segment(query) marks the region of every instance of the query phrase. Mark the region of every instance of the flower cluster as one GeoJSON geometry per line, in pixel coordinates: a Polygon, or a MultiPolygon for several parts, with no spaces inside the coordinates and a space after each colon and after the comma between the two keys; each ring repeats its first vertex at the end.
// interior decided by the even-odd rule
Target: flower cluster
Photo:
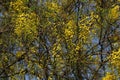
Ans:
{"type": "Polygon", "coordinates": [[[112,73],[107,72],[105,76],[105,78],[104,76],[102,80],[116,80],[115,75],[111,74],[112,73]]]}
{"type": "Polygon", "coordinates": [[[68,21],[67,25],[66,23],[65,34],[66,38],[72,38],[74,34],[75,31],[74,31],[76,27],[75,22],[73,20],[69,20],[71,21],[68,21]]]}
{"type": "Polygon", "coordinates": [[[10,7],[11,11],[17,13],[15,12],[19,13],[23,13],[22,12],[27,10],[29,8],[26,7],[24,1],[26,0],[16,0],[15,2],[11,2],[10,5],[10,7]]]}
{"type": "Polygon", "coordinates": [[[22,37],[31,39],[32,40],[35,36],[36,34],[37,36],[37,30],[38,20],[37,16],[34,12],[30,11],[30,9],[26,6],[25,1],[27,0],[17,0],[15,1],[10,3],[10,8],[12,13],[13,11],[12,16],[13,14],[12,23],[16,24],[14,26],[14,31],[18,37],[22,37]]]}
{"type": "Polygon", "coordinates": [[[21,38],[22,34],[29,36],[27,35],[35,35],[37,32],[37,19],[35,18],[36,16],[36,14],[32,13],[26,13],[28,14],[23,13],[16,16],[18,17],[15,19],[15,33],[19,36],[20,36],[21,38]]]}
{"type": "Polygon", "coordinates": [[[118,68],[120,68],[120,49],[117,51],[113,51],[113,53],[109,56],[110,62],[112,65],[118,68]]]}
{"type": "Polygon", "coordinates": [[[119,5],[117,5],[111,9],[110,10],[108,15],[111,21],[113,21],[117,19],[120,15],[119,9],[120,7],[119,5]]]}

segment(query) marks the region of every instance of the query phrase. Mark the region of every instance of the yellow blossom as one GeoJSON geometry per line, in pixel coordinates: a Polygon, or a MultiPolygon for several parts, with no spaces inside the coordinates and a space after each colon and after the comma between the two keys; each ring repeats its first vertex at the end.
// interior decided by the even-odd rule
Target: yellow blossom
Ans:
{"type": "Polygon", "coordinates": [[[118,18],[120,13],[119,10],[120,6],[119,8],[119,5],[117,5],[110,10],[108,15],[109,17],[112,22],[118,18]]]}
{"type": "Polygon", "coordinates": [[[104,76],[102,80],[116,80],[115,77],[116,76],[110,73],[108,71],[105,76],[105,78],[104,76]]]}

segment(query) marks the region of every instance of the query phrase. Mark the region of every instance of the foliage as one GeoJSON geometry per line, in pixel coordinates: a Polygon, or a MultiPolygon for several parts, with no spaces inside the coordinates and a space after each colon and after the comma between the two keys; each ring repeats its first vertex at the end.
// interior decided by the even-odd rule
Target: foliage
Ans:
{"type": "Polygon", "coordinates": [[[120,31],[119,33],[120,27],[120,11],[119,0],[110,0],[110,2],[106,0],[48,0],[1,0],[0,3],[1,8],[0,15],[0,73],[0,80],[4,79],[5,80],[28,80],[25,78],[36,80],[82,80],[96,80],[100,79],[105,80],[112,80],[119,79],[120,73],[120,66],[119,62],[120,54],[120,31]]]}

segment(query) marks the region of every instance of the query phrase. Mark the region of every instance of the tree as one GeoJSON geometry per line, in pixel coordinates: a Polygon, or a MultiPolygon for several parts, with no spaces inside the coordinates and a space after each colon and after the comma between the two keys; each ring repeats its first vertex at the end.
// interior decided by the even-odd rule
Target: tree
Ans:
{"type": "Polygon", "coordinates": [[[0,4],[1,8],[1,12],[0,21],[1,19],[0,28],[0,79],[7,80],[21,79],[22,80],[32,79],[39,80],[45,79],[46,80],[91,80],[101,79],[105,80],[110,79],[114,80],[115,79],[119,79],[119,52],[120,36],[119,32],[120,26],[120,16],[119,18],[120,0],[113,0],[109,1],[99,0],[93,1],[95,0],[45,0],[47,1],[41,0],[1,0],[0,4]]]}

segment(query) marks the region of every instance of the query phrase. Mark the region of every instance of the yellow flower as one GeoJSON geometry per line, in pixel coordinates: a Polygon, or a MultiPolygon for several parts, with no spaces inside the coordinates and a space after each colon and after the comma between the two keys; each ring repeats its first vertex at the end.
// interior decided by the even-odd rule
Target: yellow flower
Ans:
{"type": "Polygon", "coordinates": [[[110,73],[108,71],[105,76],[105,78],[104,76],[102,80],[116,80],[115,77],[116,76],[110,73]]]}
{"type": "Polygon", "coordinates": [[[72,38],[74,34],[74,32],[73,31],[69,29],[65,29],[65,33],[66,37],[72,38]]]}
{"type": "Polygon", "coordinates": [[[110,19],[112,22],[118,18],[120,13],[119,10],[120,6],[119,8],[119,5],[117,5],[111,9],[108,15],[110,19]]]}
{"type": "Polygon", "coordinates": [[[11,2],[10,5],[11,12],[12,11],[17,12],[21,12],[27,10],[25,9],[29,9],[25,6],[24,1],[25,0],[16,0],[15,2],[11,2]]]}
{"type": "Polygon", "coordinates": [[[76,49],[74,50],[79,50],[80,48],[80,46],[76,46],[76,49]]]}
{"type": "Polygon", "coordinates": [[[31,34],[31,36],[36,34],[37,32],[37,23],[38,25],[37,21],[38,22],[35,14],[34,13],[30,13],[24,14],[26,13],[22,13],[16,16],[18,17],[15,19],[15,32],[19,37],[23,35],[21,34],[25,34],[26,36],[30,36],[31,34]]]}
{"type": "Polygon", "coordinates": [[[23,51],[19,51],[16,53],[16,57],[19,58],[25,53],[23,51]]]}
{"type": "Polygon", "coordinates": [[[70,20],[67,24],[68,27],[71,28],[75,27],[76,25],[74,21],[72,20],[70,20]]]}

